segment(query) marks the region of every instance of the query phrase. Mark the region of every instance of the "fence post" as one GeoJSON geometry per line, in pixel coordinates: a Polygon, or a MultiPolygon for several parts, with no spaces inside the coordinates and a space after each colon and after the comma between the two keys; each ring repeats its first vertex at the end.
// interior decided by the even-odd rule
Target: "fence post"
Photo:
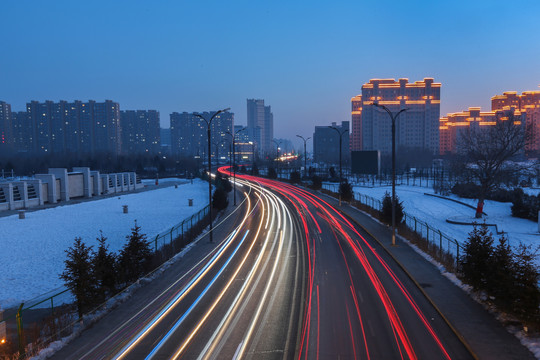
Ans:
{"type": "Polygon", "coordinates": [[[456,263],[456,268],[459,267],[459,249],[460,247],[458,243],[456,243],[457,252],[456,263]]]}
{"type": "Polygon", "coordinates": [[[416,234],[417,232],[417,221],[416,217],[413,217],[414,221],[414,230],[416,234]]]}
{"type": "Polygon", "coordinates": [[[156,235],[155,242],[155,252],[157,252],[157,242],[159,235],[156,235]]]}
{"type": "Polygon", "coordinates": [[[18,338],[19,356],[20,358],[24,358],[25,356],[24,335],[22,317],[22,310],[24,303],[21,303],[16,315],[17,327],[18,338]]]}
{"type": "Polygon", "coordinates": [[[439,228],[438,232],[439,230],[440,238],[440,252],[439,250],[440,255],[439,255],[442,260],[442,233],[439,228]]]}
{"type": "Polygon", "coordinates": [[[175,253],[174,249],[173,236],[173,232],[174,226],[172,229],[171,227],[170,238],[170,242],[173,256],[175,253]]]}

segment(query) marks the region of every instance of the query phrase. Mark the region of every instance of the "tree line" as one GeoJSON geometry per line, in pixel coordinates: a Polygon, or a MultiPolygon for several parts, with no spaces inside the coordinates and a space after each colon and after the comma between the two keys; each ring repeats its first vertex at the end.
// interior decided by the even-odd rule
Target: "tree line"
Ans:
{"type": "Polygon", "coordinates": [[[73,246],[65,250],[67,257],[64,270],[60,275],[66,286],[70,288],[76,299],[79,318],[82,318],[83,314],[97,306],[121,289],[129,285],[154,268],[153,252],[145,234],[141,233],[141,229],[136,222],[130,234],[126,236],[127,241],[118,254],[111,252],[107,243],[107,238],[100,232],[96,251],[92,246],[87,246],[80,237],[75,238],[73,246]]]}

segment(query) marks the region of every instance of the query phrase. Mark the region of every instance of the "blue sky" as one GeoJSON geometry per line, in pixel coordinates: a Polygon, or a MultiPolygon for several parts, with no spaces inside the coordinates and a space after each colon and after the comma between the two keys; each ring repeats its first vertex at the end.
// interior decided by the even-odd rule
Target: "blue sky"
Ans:
{"type": "Polygon", "coordinates": [[[225,1],[46,1],[4,0],[1,7],[0,36],[0,99],[12,104],[13,110],[23,110],[26,102],[32,100],[112,99],[120,103],[122,109],[155,109],[160,111],[162,126],[169,127],[169,114],[173,111],[198,111],[231,107],[237,123],[246,124],[246,98],[262,98],[274,109],[275,137],[294,138],[296,134],[311,136],[314,125],[326,125],[333,121],[350,120],[350,98],[361,92],[361,86],[371,78],[406,77],[413,81],[432,76],[442,84],[441,114],[466,109],[470,106],[490,107],[490,96],[509,90],[537,90],[540,83],[540,1],[413,1],[225,1]]]}

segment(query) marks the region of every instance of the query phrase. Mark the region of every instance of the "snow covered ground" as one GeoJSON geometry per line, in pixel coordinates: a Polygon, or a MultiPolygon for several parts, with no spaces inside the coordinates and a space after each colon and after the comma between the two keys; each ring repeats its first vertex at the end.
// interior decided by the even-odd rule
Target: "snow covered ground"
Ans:
{"type": "MultiPolygon", "coordinates": [[[[468,233],[474,228],[469,225],[457,225],[446,222],[448,218],[468,219],[473,220],[475,210],[461,204],[451,201],[426,195],[424,193],[435,194],[432,188],[414,186],[398,185],[396,189],[396,194],[403,203],[405,212],[439,229],[444,233],[462,243],[467,239],[468,233]]],[[[503,203],[486,200],[483,211],[488,215],[485,219],[487,223],[496,223],[499,231],[507,232],[511,246],[515,246],[520,242],[535,246],[540,244],[540,235],[537,223],[529,220],[511,217],[511,203],[503,203]]],[[[386,192],[391,193],[391,186],[373,187],[354,186],[354,191],[381,200],[386,192]]],[[[455,196],[450,197],[476,207],[476,200],[459,198],[455,196]]],[[[495,231],[494,227],[489,230],[495,231]]]]}
{"type": "Polygon", "coordinates": [[[75,237],[81,237],[87,245],[96,245],[100,229],[108,240],[110,250],[115,252],[121,249],[136,219],[142,231],[150,237],[154,236],[175,225],[206,206],[207,200],[208,183],[195,178],[193,184],[185,183],[176,188],[170,187],[132,194],[120,194],[116,197],[51,208],[27,213],[25,220],[20,220],[17,215],[0,218],[0,307],[5,308],[17,305],[23,300],[27,300],[64,285],[58,276],[64,270],[65,250],[72,245],[75,237]],[[188,198],[194,198],[194,207],[188,207],[188,198]],[[123,213],[122,205],[128,205],[128,214],[123,213]]]}

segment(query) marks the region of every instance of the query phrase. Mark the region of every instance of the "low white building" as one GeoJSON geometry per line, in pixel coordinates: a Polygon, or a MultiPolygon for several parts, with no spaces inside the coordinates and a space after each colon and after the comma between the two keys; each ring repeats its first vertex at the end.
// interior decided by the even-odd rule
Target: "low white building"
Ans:
{"type": "Polygon", "coordinates": [[[24,209],[39,206],[47,203],[51,204],[76,198],[87,198],[107,194],[132,191],[144,187],[135,172],[130,172],[110,174],[102,174],[98,171],[93,171],[86,167],[75,167],[71,173],[64,168],[49,168],[47,174],[36,174],[34,179],[0,182],[0,211],[24,209]]]}

